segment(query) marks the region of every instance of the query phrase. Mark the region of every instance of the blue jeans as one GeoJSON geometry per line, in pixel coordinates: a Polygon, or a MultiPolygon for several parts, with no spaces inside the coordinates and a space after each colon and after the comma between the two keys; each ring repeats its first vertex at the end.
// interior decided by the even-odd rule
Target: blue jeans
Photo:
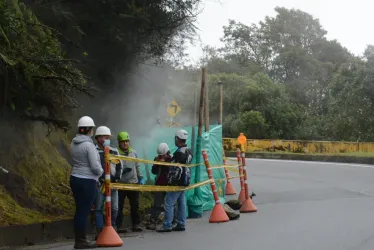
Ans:
{"type": "MultiPolygon", "coordinates": [[[[96,228],[100,231],[104,226],[104,219],[103,210],[105,202],[105,194],[104,194],[100,191],[100,187],[96,187],[95,211],[95,218],[96,228]]],[[[116,219],[118,214],[118,190],[112,189],[111,192],[111,218],[112,226],[115,226],[116,219]]]]}
{"type": "Polygon", "coordinates": [[[183,191],[179,192],[168,192],[166,193],[165,202],[165,214],[164,225],[163,225],[165,229],[171,229],[172,227],[172,223],[174,215],[174,206],[176,202],[178,203],[177,220],[177,224],[182,227],[184,227],[186,223],[186,204],[185,193],[186,192],[183,191]]]}
{"type": "Polygon", "coordinates": [[[95,198],[96,192],[96,180],[90,179],[81,178],[70,176],[70,186],[74,197],[76,209],[74,219],[74,228],[76,232],[85,232],[87,225],[87,220],[91,210],[95,198]]]}

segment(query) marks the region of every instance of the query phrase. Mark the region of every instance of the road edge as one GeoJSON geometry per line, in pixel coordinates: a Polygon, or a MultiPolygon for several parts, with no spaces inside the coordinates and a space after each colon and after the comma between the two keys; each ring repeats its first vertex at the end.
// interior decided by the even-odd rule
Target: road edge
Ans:
{"type": "MultiPolygon", "coordinates": [[[[247,158],[269,159],[284,160],[310,161],[328,162],[349,163],[365,164],[374,165],[374,157],[364,157],[350,156],[328,155],[317,155],[295,154],[287,154],[259,153],[251,152],[245,154],[247,158]]],[[[236,157],[236,152],[230,152],[225,152],[225,157],[236,157]]]]}

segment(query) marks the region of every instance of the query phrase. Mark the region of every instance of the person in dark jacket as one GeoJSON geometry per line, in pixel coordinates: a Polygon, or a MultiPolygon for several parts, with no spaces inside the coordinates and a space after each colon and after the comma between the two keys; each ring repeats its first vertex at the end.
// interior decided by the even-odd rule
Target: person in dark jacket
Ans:
{"type": "Polygon", "coordinates": [[[70,150],[72,159],[72,172],[70,178],[70,186],[74,197],[76,209],[74,219],[75,242],[74,249],[87,249],[96,248],[95,242],[89,242],[86,237],[87,229],[87,220],[94,202],[96,191],[96,187],[98,179],[102,174],[103,170],[100,163],[100,156],[96,149],[92,139],[93,133],[93,129],[95,126],[94,122],[89,116],[83,116],[78,123],[78,133],[72,141],[70,150]]]}
{"type": "MultiPolygon", "coordinates": [[[[152,209],[150,221],[146,228],[150,230],[155,230],[159,220],[161,213],[164,212],[164,206],[163,208],[166,192],[154,192],[154,205],[152,209]]],[[[160,165],[152,165],[152,174],[156,175],[155,181],[155,185],[166,186],[167,184],[168,167],[160,165]]],[[[157,150],[157,157],[155,157],[154,161],[167,162],[171,162],[172,158],[170,154],[169,148],[166,143],[159,143],[157,150]]]]}
{"type": "MultiPolygon", "coordinates": [[[[95,138],[97,142],[96,148],[100,156],[101,164],[103,169],[105,169],[105,160],[104,149],[107,145],[110,150],[110,154],[119,155],[118,150],[114,147],[110,145],[110,140],[111,132],[109,128],[105,126],[101,126],[96,129],[95,138]]],[[[102,230],[104,226],[104,221],[103,210],[105,202],[105,189],[104,185],[105,177],[105,173],[99,178],[99,184],[96,189],[95,210],[95,219],[97,231],[97,237],[102,230]]],[[[118,190],[114,189],[111,189],[111,219],[112,225],[116,230],[116,226],[115,222],[117,218],[118,212],[118,190]]],[[[111,171],[110,175],[111,179],[111,182],[115,183],[119,181],[121,177],[122,171],[122,164],[120,160],[118,164],[110,163],[110,167],[111,171]]]]}
{"type": "MultiPolygon", "coordinates": [[[[186,206],[185,191],[179,191],[177,192],[167,192],[165,199],[165,216],[163,226],[156,231],[159,232],[185,231],[186,217],[186,206]],[[172,222],[174,215],[174,207],[177,202],[178,207],[177,216],[177,225],[173,228],[172,222]]],[[[173,153],[172,162],[182,164],[190,164],[192,160],[192,154],[191,150],[187,147],[186,143],[188,136],[188,132],[184,130],[178,130],[175,135],[175,145],[177,146],[177,150],[173,153]]],[[[188,186],[190,182],[190,169],[187,167],[173,166],[168,168],[168,174],[167,178],[169,186],[188,186]]]]}

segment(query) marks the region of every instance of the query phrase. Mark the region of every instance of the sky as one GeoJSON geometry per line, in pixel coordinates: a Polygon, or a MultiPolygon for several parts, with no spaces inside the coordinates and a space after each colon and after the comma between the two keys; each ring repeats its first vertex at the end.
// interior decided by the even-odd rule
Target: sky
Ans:
{"type": "Polygon", "coordinates": [[[198,33],[199,37],[194,45],[190,45],[187,52],[189,52],[191,63],[196,63],[202,55],[202,49],[203,45],[208,45],[217,47],[221,47],[220,39],[223,35],[223,26],[227,25],[230,18],[248,25],[252,23],[257,23],[265,18],[265,16],[275,16],[275,6],[299,9],[308,13],[319,19],[322,26],[327,32],[327,39],[336,39],[351,52],[357,55],[362,54],[367,44],[374,44],[374,31],[373,27],[374,21],[374,13],[373,15],[374,2],[370,3],[370,0],[357,0],[353,1],[335,0],[262,0],[258,1],[246,0],[203,0],[202,11],[199,16],[196,25],[199,29],[198,33]]]}

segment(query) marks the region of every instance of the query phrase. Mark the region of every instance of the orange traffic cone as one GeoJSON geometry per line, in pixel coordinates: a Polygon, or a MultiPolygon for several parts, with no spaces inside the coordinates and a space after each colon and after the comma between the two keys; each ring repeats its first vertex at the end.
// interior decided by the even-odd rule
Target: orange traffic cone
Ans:
{"type": "Polygon", "coordinates": [[[98,237],[97,242],[96,240],[96,245],[102,247],[118,247],[123,245],[123,241],[122,240],[112,226],[104,226],[103,230],[101,232],[98,237]]]}
{"type": "MultiPolygon", "coordinates": [[[[103,229],[99,235],[97,240],[96,241],[96,245],[100,247],[118,247],[123,245],[123,241],[122,240],[114,229],[111,222],[111,200],[110,177],[110,162],[106,161],[105,164],[105,190],[106,200],[110,202],[105,203],[106,218],[105,225],[103,229]]],[[[108,146],[106,146],[104,150],[105,156],[106,160],[110,152],[110,150],[108,146]]]]}
{"type": "Polygon", "coordinates": [[[240,209],[240,212],[243,213],[250,213],[257,212],[257,208],[252,201],[251,198],[249,198],[245,200],[240,209]]]}
{"type": "Polygon", "coordinates": [[[242,203],[246,201],[245,195],[245,191],[243,188],[240,192],[239,197],[238,195],[238,200],[242,203]]]}
{"type": "Polygon", "coordinates": [[[206,168],[207,169],[208,177],[208,178],[213,181],[210,183],[213,195],[215,201],[215,205],[212,211],[209,221],[211,223],[215,223],[228,222],[229,218],[220,202],[219,197],[217,193],[216,185],[214,181],[212,172],[208,158],[207,152],[204,150],[202,150],[203,157],[206,168]]]}
{"type": "Polygon", "coordinates": [[[226,190],[225,194],[228,195],[235,195],[236,193],[236,191],[231,182],[228,181],[226,185],[226,190]]]}
{"type": "MultiPolygon", "coordinates": [[[[226,180],[227,180],[226,186],[226,190],[225,194],[228,195],[235,195],[236,193],[236,191],[231,182],[230,179],[229,173],[227,169],[225,168],[224,168],[226,180]]],[[[223,164],[226,165],[226,161],[224,149],[223,151],[223,164]]]]}
{"type": "Polygon", "coordinates": [[[224,209],[222,205],[223,204],[217,203],[216,204],[213,209],[209,220],[210,223],[217,223],[228,222],[229,220],[229,218],[224,209]]]}
{"type": "Polygon", "coordinates": [[[240,209],[240,212],[243,213],[250,213],[257,212],[257,208],[252,201],[249,195],[249,189],[247,181],[247,172],[245,160],[245,155],[243,152],[242,157],[242,162],[244,178],[244,187],[245,193],[244,191],[245,196],[244,198],[245,200],[242,205],[240,209]]]}

